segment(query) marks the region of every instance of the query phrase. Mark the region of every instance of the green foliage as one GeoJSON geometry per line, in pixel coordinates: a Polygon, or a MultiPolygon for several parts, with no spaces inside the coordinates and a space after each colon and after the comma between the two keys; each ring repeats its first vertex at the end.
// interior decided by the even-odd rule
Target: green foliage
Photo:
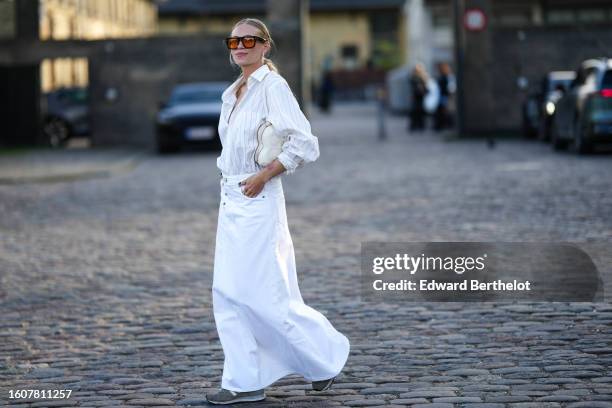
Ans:
{"type": "Polygon", "coordinates": [[[401,51],[398,43],[393,41],[385,40],[377,40],[374,45],[372,57],[373,66],[377,68],[388,70],[395,68],[401,65],[401,51]]]}

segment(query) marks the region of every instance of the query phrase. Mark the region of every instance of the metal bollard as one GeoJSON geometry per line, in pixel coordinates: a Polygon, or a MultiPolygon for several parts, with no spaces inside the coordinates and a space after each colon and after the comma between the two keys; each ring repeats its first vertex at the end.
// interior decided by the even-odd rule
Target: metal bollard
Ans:
{"type": "Polygon", "coordinates": [[[378,140],[384,141],[387,137],[386,133],[385,118],[385,111],[386,91],[383,85],[377,88],[376,94],[378,109],[377,115],[378,125],[378,140]]]}

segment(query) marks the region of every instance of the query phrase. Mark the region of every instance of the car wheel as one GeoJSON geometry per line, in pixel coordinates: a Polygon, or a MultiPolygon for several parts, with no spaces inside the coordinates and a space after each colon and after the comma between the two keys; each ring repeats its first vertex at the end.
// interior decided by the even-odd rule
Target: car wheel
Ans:
{"type": "Polygon", "coordinates": [[[70,127],[67,122],[59,118],[51,118],[44,122],[43,129],[43,133],[45,137],[45,141],[48,146],[52,147],[57,148],[65,146],[67,142],[71,135],[70,127]]]}
{"type": "Polygon", "coordinates": [[[551,145],[553,149],[554,150],[559,151],[565,149],[567,145],[565,140],[560,139],[558,124],[556,120],[553,120],[551,126],[551,145]]]}
{"type": "Polygon", "coordinates": [[[576,120],[574,127],[574,144],[573,146],[575,151],[579,154],[586,154],[591,152],[591,145],[585,140],[584,135],[584,130],[579,120],[576,120]]]}

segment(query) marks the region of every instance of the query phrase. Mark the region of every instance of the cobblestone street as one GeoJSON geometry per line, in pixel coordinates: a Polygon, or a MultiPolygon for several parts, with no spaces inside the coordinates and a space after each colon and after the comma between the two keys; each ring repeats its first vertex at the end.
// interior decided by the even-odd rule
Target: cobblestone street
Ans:
{"type": "MultiPolygon", "coordinates": [[[[491,408],[514,407],[612,408],[612,153],[601,153],[583,157],[571,152],[554,153],[548,144],[517,139],[502,139],[490,150],[483,139],[446,142],[436,134],[408,134],[404,117],[389,117],[387,141],[378,142],[375,106],[349,104],[335,107],[330,117],[313,110],[311,125],[320,142],[321,158],[290,175],[282,176],[303,301],[325,314],[332,324],[351,340],[351,354],[344,370],[330,391],[315,393],[308,382],[296,375],[285,377],[266,390],[267,400],[252,407],[406,406],[491,408]],[[434,241],[577,242],[593,259],[605,283],[605,303],[434,303],[369,303],[360,301],[360,243],[366,241],[434,241]]],[[[213,319],[211,295],[214,246],[219,200],[219,178],[215,153],[188,151],[165,157],[149,154],[133,170],[102,178],[54,183],[0,185],[0,401],[11,407],[86,406],[93,407],[206,406],[204,394],[219,387],[223,365],[223,354],[213,319]],[[9,399],[9,391],[28,389],[73,390],[69,399],[9,399]]]]}

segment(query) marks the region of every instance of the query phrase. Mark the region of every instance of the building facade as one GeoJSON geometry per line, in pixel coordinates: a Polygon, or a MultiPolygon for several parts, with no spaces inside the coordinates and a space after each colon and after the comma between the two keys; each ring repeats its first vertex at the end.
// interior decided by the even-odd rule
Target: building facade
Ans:
{"type": "Polygon", "coordinates": [[[21,145],[47,145],[49,140],[42,130],[46,120],[44,106],[46,101],[42,93],[64,87],[89,86],[89,73],[88,58],[99,53],[100,44],[105,45],[100,39],[124,39],[150,36],[156,33],[157,14],[155,0],[0,0],[0,81],[0,99],[12,101],[0,111],[0,121],[11,125],[11,130],[1,134],[0,145],[12,146],[21,145]]]}
{"type": "MultiPolygon", "coordinates": [[[[153,1],[147,0],[39,0],[39,17],[40,21],[39,34],[41,40],[97,40],[111,38],[123,38],[146,37],[157,34],[157,6],[153,1]]],[[[89,82],[88,73],[88,61],[84,58],[55,58],[41,61],[41,91],[46,92],[62,87],[87,86],[89,82]]]]}
{"type": "Polygon", "coordinates": [[[57,40],[68,39],[78,39],[91,40],[107,38],[123,38],[149,36],[157,33],[157,5],[149,0],[40,0],[40,38],[44,40],[49,39],[57,40]]]}
{"type": "MultiPolygon", "coordinates": [[[[608,0],[490,0],[486,2],[488,28],[494,29],[531,28],[550,29],[583,29],[589,27],[612,27],[612,2],[608,0]]],[[[414,27],[409,33],[408,44],[420,43],[425,50],[414,47],[409,48],[409,60],[424,59],[427,65],[432,66],[438,61],[454,59],[453,8],[454,0],[409,0],[407,14],[419,14],[409,21],[411,28],[413,20],[420,21],[421,28],[414,27]]],[[[465,2],[467,8],[471,4],[469,0],[465,2]]]]}
{"type": "MultiPolygon", "coordinates": [[[[407,53],[406,34],[406,19],[402,11],[406,0],[310,0],[307,22],[309,63],[307,68],[309,80],[318,83],[326,70],[355,70],[371,67],[387,70],[405,63],[407,53]]],[[[265,20],[266,0],[240,0],[229,2],[221,0],[201,1],[167,0],[159,5],[159,35],[174,35],[200,33],[207,33],[217,35],[226,35],[230,33],[234,23],[245,17],[253,17],[265,20]]]]}

